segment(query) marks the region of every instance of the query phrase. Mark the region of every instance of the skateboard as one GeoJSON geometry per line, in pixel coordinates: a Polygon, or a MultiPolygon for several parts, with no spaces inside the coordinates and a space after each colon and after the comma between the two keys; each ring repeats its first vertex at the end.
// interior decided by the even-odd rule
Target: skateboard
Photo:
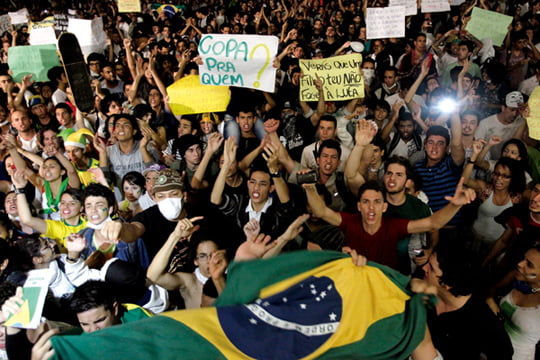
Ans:
{"type": "Polygon", "coordinates": [[[63,65],[77,108],[84,113],[88,113],[92,111],[94,107],[94,97],[90,82],[87,66],[84,60],[84,57],[77,39],[74,34],[65,32],[61,34],[58,40],[58,46],[63,65]]]}

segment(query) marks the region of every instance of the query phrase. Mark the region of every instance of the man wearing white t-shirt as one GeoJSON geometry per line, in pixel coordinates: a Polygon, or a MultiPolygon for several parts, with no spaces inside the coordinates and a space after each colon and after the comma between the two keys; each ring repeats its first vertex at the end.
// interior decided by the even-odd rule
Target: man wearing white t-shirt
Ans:
{"type": "Polygon", "coordinates": [[[504,103],[501,106],[501,111],[480,121],[480,123],[475,133],[475,139],[483,139],[487,141],[493,136],[500,136],[502,140],[500,144],[493,146],[490,150],[491,160],[499,160],[503,144],[508,140],[512,138],[516,132],[525,121],[520,114],[520,106],[522,106],[524,102],[523,95],[518,91],[512,91],[506,95],[504,103]]]}

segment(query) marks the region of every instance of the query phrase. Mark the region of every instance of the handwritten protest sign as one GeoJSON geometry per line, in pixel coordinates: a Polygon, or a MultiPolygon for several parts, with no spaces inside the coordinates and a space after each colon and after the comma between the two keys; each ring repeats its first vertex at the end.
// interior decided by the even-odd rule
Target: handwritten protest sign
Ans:
{"type": "Polygon", "coordinates": [[[471,18],[467,24],[466,29],[468,31],[477,38],[481,40],[485,38],[491,38],[494,46],[501,46],[508,30],[508,27],[512,21],[512,17],[498,13],[499,12],[490,11],[475,7],[472,12],[471,18]]]}
{"type": "Polygon", "coordinates": [[[103,29],[103,21],[101,17],[92,20],[88,20],[69,18],[68,23],[68,32],[73,33],[77,38],[85,58],[92,52],[102,53],[106,45],[107,36],[103,29]]]}
{"type": "Polygon", "coordinates": [[[526,118],[528,126],[529,132],[529,136],[534,139],[540,140],[540,86],[537,86],[533,91],[530,96],[528,101],[528,105],[530,110],[530,115],[526,118]]]}
{"type": "Polygon", "coordinates": [[[272,65],[273,59],[277,52],[278,38],[274,36],[240,35],[223,35],[210,34],[202,36],[198,50],[203,62],[199,67],[199,71],[201,83],[207,85],[221,85],[251,88],[269,92],[274,92],[276,70],[272,65]]]}
{"type": "Polygon", "coordinates": [[[405,15],[407,16],[412,15],[416,15],[418,11],[417,5],[417,1],[415,0],[390,0],[389,2],[389,6],[393,7],[398,6],[404,6],[405,8],[405,15]]]}
{"type": "Polygon", "coordinates": [[[54,14],[54,24],[55,32],[57,37],[62,33],[66,32],[68,28],[69,22],[69,18],[74,16],[70,16],[66,14],[54,14]]]}
{"type": "Polygon", "coordinates": [[[55,44],[50,44],[48,45],[40,45],[20,46],[10,47],[8,51],[8,64],[13,73],[13,77],[16,82],[20,82],[23,76],[28,74],[32,74],[32,80],[37,81],[48,81],[47,72],[50,68],[60,65],[55,44]]]}
{"type": "Polygon", "coordinates": [[[55,44],[57,41],[55,31],[53,25],[48,27],[39,27],[31,30],[29,37],[29,43],[32,45],[55,44]]]}
{"type": "Polygon", "coordinates": [[[6,31],[9,31],[10,27],[10,19],[8,14],[6,14],[0,16],[0,33],[2,33],[6,31]]]}
{"type": "Polygon", "coordinates": [[[27,9],[23,8],[15,12],[8,12],[10,19],[12,25],[21,24],[25,24],[28,22],[28,18],[29,14],[27,9]]]}
{"type": "Polygon", "coordinates": [[[364,96],[364,82],[360,70],[360,66],[362,62],[362,56],[359,54],[351,54],[323,59],[309,60],[300,60],[299,64],[303,74],[300,84],[300,101],[317,101],[319,97],[319,92],[313,83],[317,76],[320,78],[323,83],[324,94],[325,100],[330,101],[347,100],[364,96]]]}
{"type": "Polygon", "coordinates": [[[443,12],[450,11],[450,5],[448,1],[449,0],[421,0],[421,11],[422,13],[443,12]]]}
{"type": "Polygon", "coordinates": [[[54,30],[54,24],[55,24],[53,16],[50,16],[38,22],[29,22],[29,30],[30,34],[29,37],[29,41],[30,45],[56,44],[56,36],[54,30]]]}
{"type": "Polygon", "coordinates": [[[194,114],[206,112],[216,112],[225,111],[230,100],[230,92],[228,87],[224,86],[216,86],[202,85],[198,75],[190,75],[178,80],[167,88],[167,92],[169,96],[169,104],[174,115],[179,115],[194,114]]]}
{"type": "Polygon", "coordinates": [[[404,6],[391,6],[393,7],[375,8],[367,8],[366,25],[366,31],[367,39],[373,39],[397,37],[405,37],[405,10],[404,6]]]}
{"type": "Polygon", "coordinates": [[[121,12],[141,12],[141,7],[140,0],[118,0],[118,11],[121,12]]]}

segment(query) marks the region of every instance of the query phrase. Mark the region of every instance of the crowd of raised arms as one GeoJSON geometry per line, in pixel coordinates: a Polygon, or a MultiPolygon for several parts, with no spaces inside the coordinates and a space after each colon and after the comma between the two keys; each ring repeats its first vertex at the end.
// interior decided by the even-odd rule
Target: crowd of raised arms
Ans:
{"type": "MultiPolygon", "coordinates": [[[[429,309],[428,325],[439,359],[534,359],[540,334],[540,143],[530,136],[526,119],[533,110],[526,103],[540,80],[540,1],[468,0],[446,12],[408,15],[404,38],[366,39],[366,7],[387,7],[386,1],[237,0],[180,1],[179,5],[165,7],[142,0],[142,13],[119,13],[115,1],[95,0],[84,2],[76,0],[30,1],[2,1],[0,14],[26,7],[33,22],[58,13],[86,19],[101,17],[108,37],[106,49],[85,56],[95,97],[95,112],[83,113],[76,107],[63,66],[48,69],[48,82],[37,82],[25,75],[19,84],[12,79],[8,63],[9,48],[29,44],[27,24],[1,34],[0,67],[0,299],[2,320],[20,310],[23,283],[29,270],[47,268],[52,273],[41,332],[54,322],[68,323],[87,333],[168,310],[211,306],[227,284],[227,267],[230,262],[278,256],[280,252],[329,250],[347,252],[360,264],[359,257],[388,266],[411,278],[412,289],[436,295],[438,303],[429,309]],[[182,115],[172,114],[166,87],[186,76],[199,74],[198,42],[206,33],[271,35],[279,37],[275,93],[231,87],[231,100],[225,112],[182,115]],[[325,79],[315,79],[319,101],[300,102],[301,59],[319,59],[361,52],[365,96],[341,102],[325,101],[325,79]],[[494,46],[492,39],[477,39],[465,29],[474,6],[512,16],[502,47],[494,46]]],[[[0,359],[47,359],[50,355],[50,330],[34,347],[39,332],[1,326],[0,359]]]]}

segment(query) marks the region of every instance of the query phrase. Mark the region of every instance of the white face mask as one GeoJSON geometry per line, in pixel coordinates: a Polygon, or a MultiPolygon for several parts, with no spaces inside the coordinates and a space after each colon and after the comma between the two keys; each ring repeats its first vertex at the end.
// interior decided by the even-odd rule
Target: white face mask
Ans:
{"type": "Polygon", "coordinates": [[[371,84],[375,76],[375,69],[362,69],[362,72],[364,76],[365,82],[369,85],[371,84]]]}
{"type": "Polygon", "coordinates": [[[174,220],[178,218],[181,212],[182,208],[182,198],[167,198],[162,200],[157,203],[159,209],[161,213],[166,219],[170,221],[174,220]]]}
{"type": "Polygon", "coordinates": [[[94,224],[90,221],[87,222],[87,227],[88,227],[95,230],[99,230],[103,227],[106,222],[112,221],[111,217],[109,215],[106,219],[98,224],[94,224]]]}

